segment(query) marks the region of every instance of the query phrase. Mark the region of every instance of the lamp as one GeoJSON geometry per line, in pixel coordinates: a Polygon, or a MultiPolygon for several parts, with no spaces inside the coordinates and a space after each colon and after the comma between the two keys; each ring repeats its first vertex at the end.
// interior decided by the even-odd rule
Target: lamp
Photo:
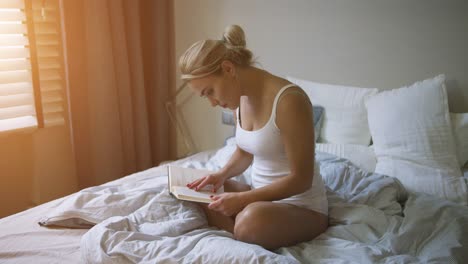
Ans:
{"type": "Polygon", "coordinates": [[[182,155],[184,156],[188,156],[196,153],[196,147],[192,138],[181,110],[179,108],[177,102],[177,97],[182,91],[186,87],[187,83],[185,80],[182,85],[176,90],[174,94],[170,96],[165,105],[166,106],[166,110],[169,116],[171,123],[176,127],[176,131],[179,132],[182,137],[182,140],[184,144],[187,152],[182,155]]]}

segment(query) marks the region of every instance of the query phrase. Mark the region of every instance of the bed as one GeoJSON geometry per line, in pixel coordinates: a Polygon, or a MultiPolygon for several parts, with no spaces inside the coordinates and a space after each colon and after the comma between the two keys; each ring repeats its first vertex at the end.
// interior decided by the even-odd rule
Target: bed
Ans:
{"type": "MultiPolygon", "coordinates": [[[[17,263],[462,263],[468,259],[468,208],[465,204],[428,193],[414,191],[398,178],[379,173],[379,151],[378,136],[373,146],[356,142],[332,142],[333,137],[338,138],[343,135],[331,134],[326,131],[334,122],[331,114],[322,125],[323,138],[328,138],[328,142],[316,143],[316,159],[326,186],[329,205],[329,229],[314,240],[270,251],[256,245],[244,243],[234,239],[231,233],[208,226],[202,210],[192,203],[177,200],[168,194],[166,165],[175,164],[186,167],[216,170],[225,165],[236,146],[234,139],[227,140],[224,146],[216,150],[201,152],[186,158],[168,163],[98,186],[91,187],[0,220],[0,262],[17,263]]],[[[250,182],[250,169],[234,179],[246,183],[250,182]]],[[[463,184],[466,190],[468,178],[468,168],[456,184],[463,184]]],[[[352,141],[370,141],[372,125],[368,137],[363,138],[360,132],[352,141]]]]}

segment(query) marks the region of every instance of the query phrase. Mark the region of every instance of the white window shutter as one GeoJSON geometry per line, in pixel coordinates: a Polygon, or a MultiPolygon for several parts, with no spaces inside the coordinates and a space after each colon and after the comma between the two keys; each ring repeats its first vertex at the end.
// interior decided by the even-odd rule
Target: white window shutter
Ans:
{"type": "Polygon", "coordinates": [[[30,127],[61,125],[65,123],[66,112],[64,66],[61,32],[60,6],[58,0],[0,0],[0,132],[30,127]]]}
{"type": "Polygon", "coordinates": [[[30,59],[29,42],[27,35],[27,26],[26,21],[25,6],[23,0],[5,0],[0,2],[0,132],[28,127],[33,127],[37,126],[36,111],[34,105],[34,92],[32,82],[32,75],[30,59]]]}
{"type": "Polygon", "coordinates": [[[33,20],[34,27],[37,57],[37,62],[39,73],[39,83],[45,127],[56,125],[61,125],[65,123],[66,110],[65,82],[63,51],[62,43],[61,28],[60,8],[58,0],[32,0],[33,20]]]}

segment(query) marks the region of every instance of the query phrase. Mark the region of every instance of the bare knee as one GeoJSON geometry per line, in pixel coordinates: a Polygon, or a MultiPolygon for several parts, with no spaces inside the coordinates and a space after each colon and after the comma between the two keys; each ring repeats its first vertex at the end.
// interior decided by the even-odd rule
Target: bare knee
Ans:
{"type": "Polygon", "coordinates": [[[264,221],[266,213],[263,206],[261,205],[262,201],[250,204],[246,207],[236,216],[233,235],[235,239],[243,242],[257,244],[261,244],[262,239],[261,238],[262,229],[268,224],[264,221]]]}
{"type": "Polygon", "coordinates": [[[234,219],[228,216],[223,215],[220,213],[212,210],[208,208],[208,204],[200,203],[197,204],[202,208],[204,212],[209,226],[213,226],[226,231],[233,233],[234,225],[234,219]]]}
{"type": "Polygon", "coordinates": [[[247,243],[256,244],[270,250],[273,250],[283,246],[287,246],[296,244],[300,242],[311,240],[327,229],[327,217],[315,212],[289,205],[281,204],[274,204],[270,202],[257,202],[249,205],[236,216],[234,227],[234,238],[247,243]]]}

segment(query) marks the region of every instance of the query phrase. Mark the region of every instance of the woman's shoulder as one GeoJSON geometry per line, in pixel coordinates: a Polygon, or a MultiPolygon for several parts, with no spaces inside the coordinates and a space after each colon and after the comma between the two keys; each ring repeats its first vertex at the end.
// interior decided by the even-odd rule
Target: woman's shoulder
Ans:
{"type": "Polygon", "coordinates": [[[277,86],[275,94],[275,97],[278,96],[278,100],[277,104],[280,104],[281,101],[287,101],[287,104],[306,103],[310,104],[310,100],[308,96],[304,90],[298,86],[288,81],[277,85],[277,86]],[[286,89],[282,89],[286,87],[288,87],[286,89]],[[277,94],[280,93],[281,92],[281,94],[277,94]]]}
{"type": "Polygon", "coordinates": [[[313,110],[312,105],[308,97],[303,90],[297,87],[291,87],[284,91],[279,98],[276,105],[275,118],[275,124],[282,134],[295,136],[299,136],[297,130],[304,130],[308,133],[312,133],[313,127],[313,110]]]}
{"type": "Polygon", "coordinates": [[[285,80],[277,82],[274,89],[275,97],[279,95],[277,94],[285,87],[289,86],[288,88],[283,90],[279,96],[276,105],[276,116],[283,119],[287,119],[291,118],[295,119],[299,116],[304,116],[307,118],[311,113],[312,104],[308,96],[304,90],[298,86],[293,84],[289,81],[285,80]]]}
{"type": "Polygon", "coordinates": [[[285,87],[290,86],[285,90],[281,93],[280,98],[287,94],[293,94],[300,95],[304,96],[308,98],[307,95],[303,89],[287,80],[283,78],[276,76],[272,75],[272,77],[267,81],[265,85],[267,89],[270,93],[270,97],[275,98],[281,90],[285,87]]]}

